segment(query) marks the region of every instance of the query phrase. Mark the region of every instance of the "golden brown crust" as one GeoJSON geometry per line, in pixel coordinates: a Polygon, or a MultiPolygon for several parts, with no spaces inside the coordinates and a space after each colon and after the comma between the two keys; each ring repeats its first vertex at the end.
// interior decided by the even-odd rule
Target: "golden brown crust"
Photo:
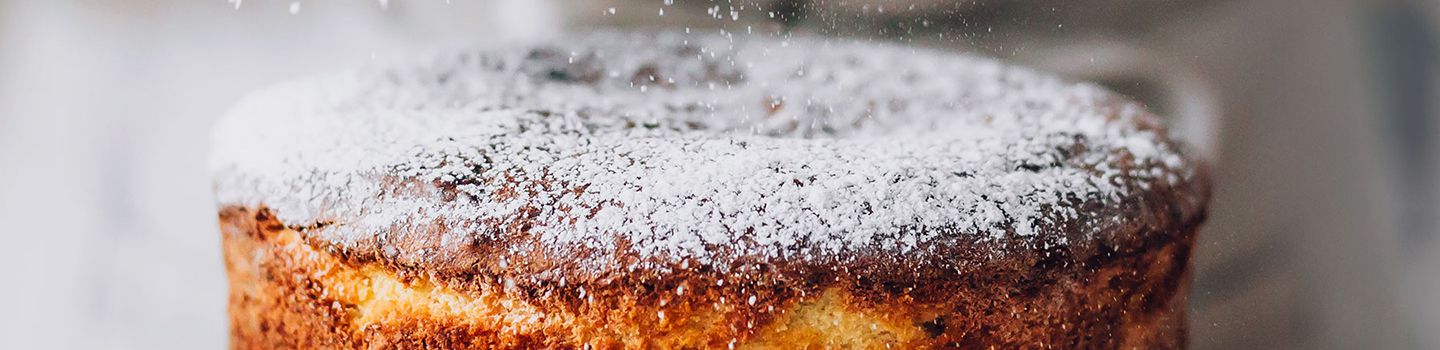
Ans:
{"type": "Polygon", "coordinates": [[[266,206],[314,244],[355,264],[381,264],[398,270],[513,281],[521,290],[541,294],[576,285],[596,286],[668,279],[677,272],[758,280],[854,275],[875,284],[922,284],[991,265],[988,261],[1061,254],[1076,262],[1107,252],[1130,252],[1202,216],[1207,181],[1195,163],[1140,104],[1091,85],[1075,84],[988,60],[898,46],[812,40],[653,33],[613,34],[496,51],[464,52],[408,64],[289,84],[245,100],[217,131],[216,190],[221,205],[266,206]],[[635,80],[674,83],[636,91],[635,80]],[[750,109],[759,105],[774,113],[752,119],[750,109]],[[806,70],[827,73],[795,79],[806,70]],[[724,92],[710,84],[724,81],[724,92]]]}
{"type": "MultiPolygon", "coordinates": [[[[474,235],[467,241],[449,241],[441,238],[449,228],[439,223],[407,222],[359,241],[335,242],[328,230],[352,230],[343,224],[327,226],[322,223],[278,223],[298,231],[311,244],[353,265],[381,265],[403,274],[429,274],[448,279],[511,284],[526,297],[553,296],[572,299],[578,287],[599,290],[642,284],[661,290],[673,289],[686,282],[724,280],[728,283],[749,283],[757,289],[795,289],[810,285],[808,281],[843,279],[855,280],[861,290],[912,289],[916,295],[944,294],[953,288],[935,281],[1010,279],[1045,281],[1045,273],[1035,267],[1081,263],[1118,255],[1137,254],[1177,238],[1182,230],[1199,225],[1204,219],[1209,193],[1207,169],[1202,166],[1192,169],[1194,175],[1168,183],[1146,183],[1147,191],[1136,191],[1114,206],[1092,201],[1080,203],[1077,217],[1045,224],[1042,233],[1028,237],[1012,233],[1002,239],[993,239],[961,229],[927,228],[939,237],[907,252],[881,248],[835,256],[801,251],[778,255],[718,252],[731,258],[705,262],[642,254],[621,244],[599,262],[578,257],[595,257],[596,253],[581,247],[555,247],[527,231],[538,223],[527,221],[486,223],[507,233],[489,236],[474,235]]],[[[1134,188],[1142,185],[1134,179],[1113,179],[1134,188]]],[[[732,247],[718,246],[717,251],[732,247]]]]}
{"type": "Polygon", "coordinates": [[[1063,247],[974,261],[946,272],[922,269],[909,272],[892,267],[836,269],[758,264],[739,273],[718,274],[702,270],[677,270],[667,275],[645,273],[561,286],[517,282],[523,275],[450,274],[348,258],[276,221],[264,208],[228,207],[220,215],[231,287],[232,347],[241,348],[679,348],[797,348],[833,346],[923,348],[1181,348],[1185,342],[1184,311],[1189,251],[1198,220],[1142,236],[1150,238],[1126,249],[1100,247],[1083,259],[1076,259],[1063,247]]]}
{"type": "Polygon", "coordinates": [[[1141,105],[1091,86],[1079,86],[984,60],[869,45],[842,45],[819,61],[811,59],[820,41],[772,56],[792,40],[737,43],[732,37],[609,36],[599,45],[583,38],[555,48],[461,55],[416,67],[379,70],[328,83],[286,85],[240,105],[218,135],[217,187],[231,286],[236,348],[318,347],[553,348],[885,348],[1172,348],[1184,345],[1183,306],[1190,246],[1209,199],[1207,174],[1141,105]],[[734,78],[757,83],[713,91],[721,61],[730,61],[734,78]],[[634,89],[636,80],[671,83],[653,90],[634,89]],[[735,52],[703,61],[706,46],[735,52]],[[756,122],[785,109],[790,121],[756,122]],[[728,158],[767,167],[737,167],[713,158],[728,158]],[[735,59],[774,66],[741,70],[735,59]],[[770,109],[764,118],[749,117],[755,105],[770,109]],[[824,108],[783,107],[786,99],[824,108]],[[336,131],[299,127],[349,125],[336,131]],[[869,89],[877,81],[895,88],[869,89]]]}

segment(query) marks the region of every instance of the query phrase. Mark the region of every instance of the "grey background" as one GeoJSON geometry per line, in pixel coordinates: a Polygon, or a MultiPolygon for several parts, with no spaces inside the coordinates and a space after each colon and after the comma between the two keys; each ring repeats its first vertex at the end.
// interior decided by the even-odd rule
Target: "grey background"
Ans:
{"type": "Polygon", "coordinates": [[[0,267],[0,349],[141,348],[222,348],[226,346],[225,288],[205,159],[210,125],[242,93],[286,78],[434,48],[542,38],[599,27],[779,28],[841,36],[857,36],[974,51],[1056,71],[1080,79],[1095,79],[1150,102],[1152,109],[1188,118],[1208,115],[1214,124],[1189,124],[1188,138],[1211,145],[1218,186],[1211,219],[1197,251],[1191,338],[1195,348],[1440,349],[1440,213],[1436,204],[1437,107],[1436,2],[1343,0],[1163,1],[1119,0],[949,2],[936,0],[808,1],[751,1],[746,9],[798,7],[795,17],[780,21],[747,11],[738,22],[718,22],[704,15],[711,2],[681,0],[657,17],[662,1],[391,1],[299,1],[299,12],[291,14],[291,1],[246,0],[239,8],[222,0],[68,1],[0,0],[0,267]]]}

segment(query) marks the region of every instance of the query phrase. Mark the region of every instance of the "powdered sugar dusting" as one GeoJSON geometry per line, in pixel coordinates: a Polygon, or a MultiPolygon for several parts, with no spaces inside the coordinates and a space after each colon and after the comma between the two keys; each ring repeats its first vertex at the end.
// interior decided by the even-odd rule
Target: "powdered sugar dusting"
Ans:
{"type": "Polygon", "coordinates": [[[435,237],[441,245],[524,234],[554,251],[579,248],[604,252],[627,249],[644,257],[706,261],[738,255],[835,255],[874,249],[903,253],[957,232],[985,239],[1038,236],[1061,220],[1105,220],[1082,217],[1074,208],[1082,203],[1115,204],[1143,187],[1188,176],[1184,160],[1140,108],[1091,85],[1077,84],[981,58],[909,47],[797,38],[736,37],[721,35],[599,33],[537,47],[514,47],[435,55],[411,62],[289,83],[254,94],[240,103],[217,128],[213,165],[221,204],[266,205],[293,226],[328,223],[324,238],[344,245],[422,223],[446,228],[435,237]]]}

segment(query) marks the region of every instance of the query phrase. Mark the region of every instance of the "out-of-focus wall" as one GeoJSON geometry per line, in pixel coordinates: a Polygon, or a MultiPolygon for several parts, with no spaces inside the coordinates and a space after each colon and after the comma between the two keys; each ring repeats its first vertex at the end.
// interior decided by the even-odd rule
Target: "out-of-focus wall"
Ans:
{"type": "Polygon", "coordinates": [[[0,349],[217,349],[227,347],[226,289],[206,162],[210,126],[241,94],[284,79],[359,64],[371,59],[406,55],[422,49],[544,37],[558,33],[561,24],[549,1],[503,0],[390,4],[387,10],[374,1],[244,1],[238,8],[223,1],[0,1],[0,267],[0,349]],[[301,4],[292,15],[290,3],[301,4]]]}

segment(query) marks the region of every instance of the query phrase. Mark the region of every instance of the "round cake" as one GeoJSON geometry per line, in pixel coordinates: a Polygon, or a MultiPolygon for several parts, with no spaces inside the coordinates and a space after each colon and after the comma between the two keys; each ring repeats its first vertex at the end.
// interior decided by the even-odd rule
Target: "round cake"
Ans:
{"type": "Polygon", "coordinates": [[[1210,192],[1204,170],[1142,105],[1090,84],[1076,83],[984,58],[925,48],[834,39],[671,33],[593,33],[542,44],[442,53],[278,85],[244,98],[217,126],[212,163],[230,289],[231,341],[234,348],[573,348],[580,349],[1183,348],[1189,253],[1210,192]]]}

